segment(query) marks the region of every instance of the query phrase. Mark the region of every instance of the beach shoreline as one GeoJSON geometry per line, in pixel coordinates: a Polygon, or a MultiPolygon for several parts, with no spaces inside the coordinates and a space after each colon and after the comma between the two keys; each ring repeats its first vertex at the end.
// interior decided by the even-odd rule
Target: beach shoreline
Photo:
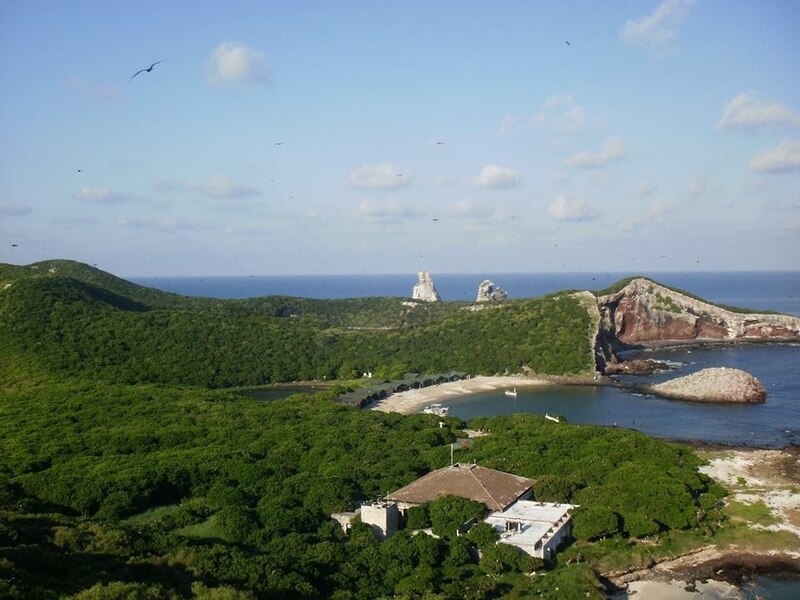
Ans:
{"type": "Polygon", "coordinates": [[[481,392],[530,387],[552,384],[552,380],[540,377],[528,377],[519,375],[509,376],[474,376],[470,378],[396,393],[378,401],[370,406],[370,410],[408,414],[416,413],[426,406],[435,403],[441,403],[451,398],[481,392]]]}

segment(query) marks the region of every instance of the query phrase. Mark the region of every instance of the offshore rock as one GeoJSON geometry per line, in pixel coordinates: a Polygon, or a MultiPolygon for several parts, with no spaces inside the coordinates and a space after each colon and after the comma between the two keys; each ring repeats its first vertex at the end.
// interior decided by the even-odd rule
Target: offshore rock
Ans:
{"type": "Polygon", "coordinates": [[[441,299],[435,287],[430,273],[425,271],[418,272],[418,283],[413,287],[412,294],[412,299],[425,301],[428,302],[439,302],[441,299]]]}
{"type": "Polygon", "coordinates": [[[648,375],[668,370],[671,368],[669,364],[664,362],[650,359],[630,359],[612,363],[607,365],[605,371],[606,375],[616,374],[639,375],[648,375]]]}
{"type": "Polygon", "coordinates": [[[476,302],[489,302],[505,300],[508,296],[507,292],[489,280],[484,280],[478,287],[477,297],[476,302]]]}
{"type": "Polygon", "coordinates": [[[646,391],[665,397],[673,399],[707,402],[736,403],[763,403],[766,399],[766,391],[764,387],[756,378],[742,370],[727,368],[708,368],[684,377],[676,378],[666,382],[646,387],[646,391]]]}

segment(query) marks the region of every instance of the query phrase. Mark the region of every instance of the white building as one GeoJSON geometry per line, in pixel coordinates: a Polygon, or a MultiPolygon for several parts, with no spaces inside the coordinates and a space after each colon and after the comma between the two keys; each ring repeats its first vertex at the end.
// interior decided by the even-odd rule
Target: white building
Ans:
{"type": "Polygon", "coordinates": [[[349,532],[354,518],[359,515],[362,522],[371,526],[377,539],[382,540],[389,538],[397,531],[399,518],[398,506],[395,502],[378,500],[373,502],[366,502],[353,512],[334,513],[330,516],[339,523],[345,533],[349,532]]]}
{"type": "Polygon", "coordinates": [[[504,510],[493,512],[485,519],[500,535],[499,543],[505,543],[518,547],[531,556],[541,558],[549,558],[553,556],[561,542],[570,535],[571,527],[571,517],[570,512],[576,505],[519,500],[504,510]]]}

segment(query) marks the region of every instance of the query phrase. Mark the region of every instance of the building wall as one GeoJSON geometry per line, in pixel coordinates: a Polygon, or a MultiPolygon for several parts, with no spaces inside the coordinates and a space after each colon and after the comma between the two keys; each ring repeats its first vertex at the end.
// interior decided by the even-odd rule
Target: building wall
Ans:
{"type": "Polygon", "coordinates": [[[397,531],[399,518],[397,504],[393,502],[376,502],[362,505],[361,510],[361,518],[362,522],[371,525],[378,539],[382,540],[392,536],[397,531]]]}

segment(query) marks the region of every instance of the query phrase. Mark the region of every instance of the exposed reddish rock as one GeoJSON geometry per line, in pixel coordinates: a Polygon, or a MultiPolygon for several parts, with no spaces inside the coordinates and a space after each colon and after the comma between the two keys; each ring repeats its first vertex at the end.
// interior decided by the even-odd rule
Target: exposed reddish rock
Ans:
{"type": "Polygon", "coordinates": [[[754,377],[744,371],[728,368],[711,368],[699,371],[690,375],[673,379],[663,383],[649,386],[645,389],[652,393],[669,398],[694,401],[736,403],[763,403],[766,399],[766,391],[762,384],[754,377]]]}
{"type": "Polygon", "coordinates": [[[600,320],[601,336],[607,341],[617,341],[629,344],[644,344],[659,341],[722,340],[800,340],[800,318],[785,315],[738,313],[690,297],[645,279],[641,278],[633,280],[618,293],[597,297],[600,320]]]}

